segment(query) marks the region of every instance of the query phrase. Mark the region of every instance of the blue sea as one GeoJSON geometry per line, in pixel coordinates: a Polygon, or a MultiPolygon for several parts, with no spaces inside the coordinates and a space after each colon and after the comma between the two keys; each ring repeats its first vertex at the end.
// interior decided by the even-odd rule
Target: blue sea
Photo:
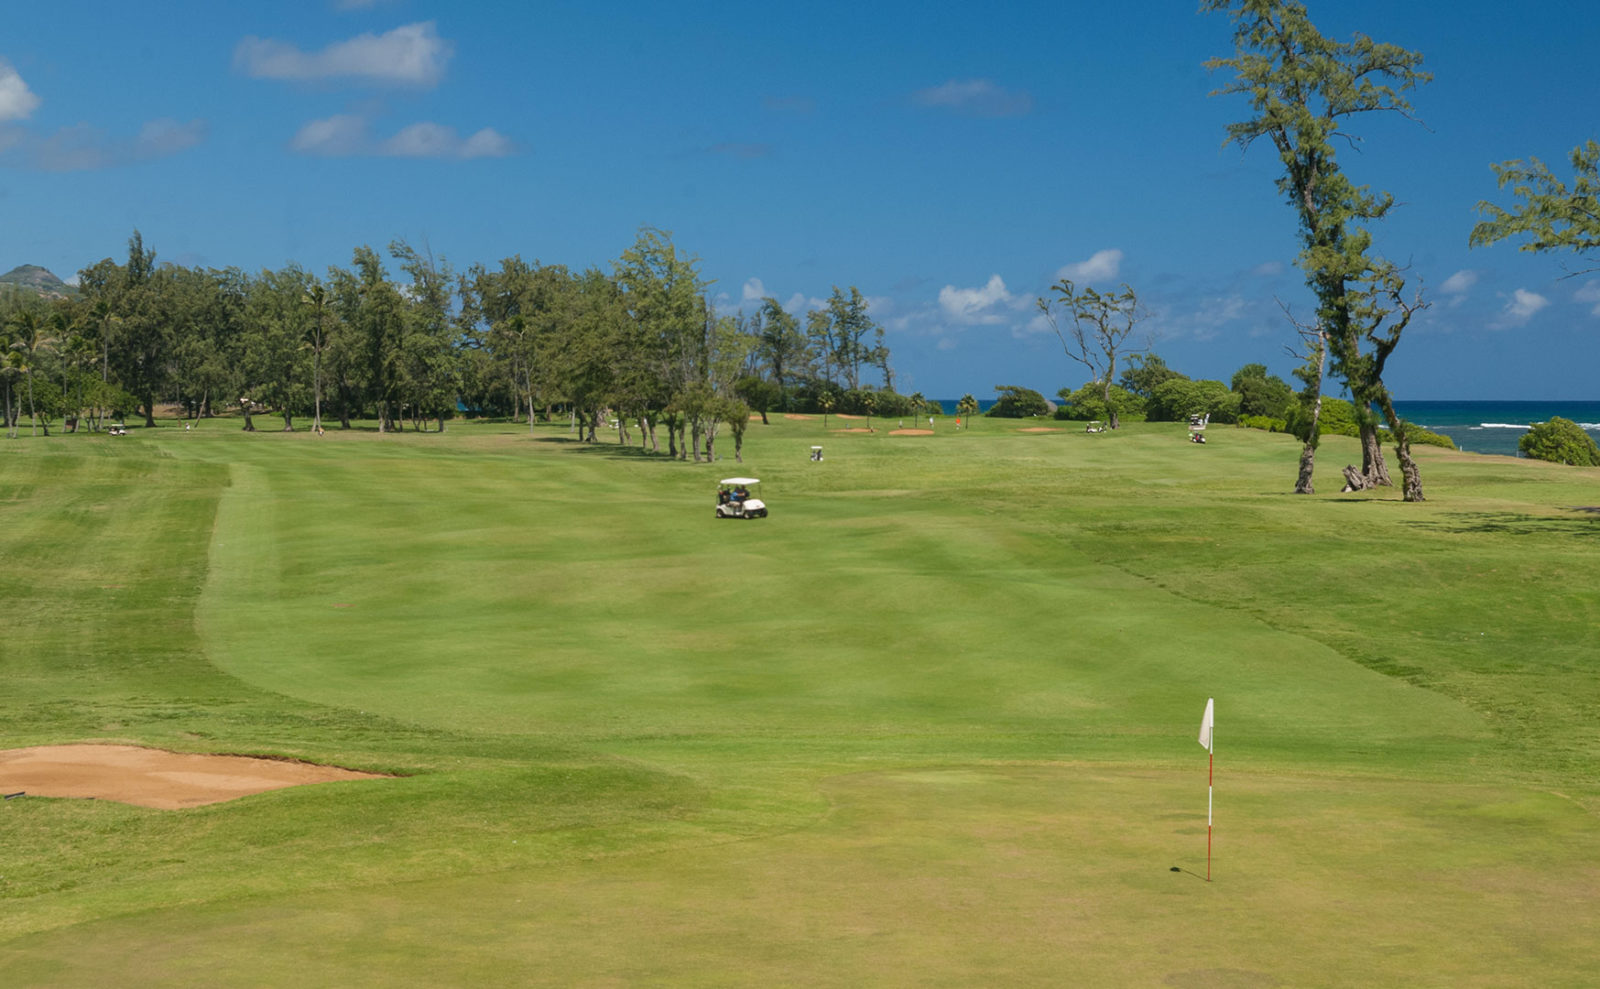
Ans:
{"type": "MultiPolygon", "coordinates": [[[[1460,449],[1476,453],[1517,456],[1517,443],[1531,424],[1559,416],[1579,423],[1600,443],[1600,401],[1396,401],[1396,411],[1401,417],[1433,431],[1450,437],[1460,449]]],[[[939,401],[947,415],[955,415],[956,399],[939,401]]],[[[992,400],[980,400],[980,410],[985,412],[994,404],[992,400]]]]}
{"type": "Polygon", "coordinates": [[[1600,401],[1395,401],[1396,412],[1404,419],[1451,438],[1460,449],[1476,453],[1516,456],[1518,443],[1531,424],[1558,416],[1577,422],[1600,443],[1600,401]]]}

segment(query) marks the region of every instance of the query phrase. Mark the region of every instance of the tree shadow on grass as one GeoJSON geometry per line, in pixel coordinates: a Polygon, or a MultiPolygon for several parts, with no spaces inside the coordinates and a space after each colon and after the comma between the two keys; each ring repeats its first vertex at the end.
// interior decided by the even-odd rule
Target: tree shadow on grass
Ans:
{"type": "Polygon", "coordinates": [[[1552,535],[1600,538],[1600,506],[1574,507],[1573,511],[1585,513],[1589,516],[1544,516],[1512,512],[1490,512],[1454,513],[1430,520],[1410,520],[1403,524],[1420,529],[1452,533],[1496,533],[1518,535],[1552,535]]]}
{"type": "Polygon", "coordinates": [[[657,460],[663,463],[692,463],[692,461],[680,461],[671,457],[665,452],[657,452],[634,445],[625,446],[612,443],[600,442],[590,443],[580,440],[574,436],[536,436],[532,442],[560,445],[571,448],[571,452],[586,455],[620,459],[636,459],[657,460]]]}

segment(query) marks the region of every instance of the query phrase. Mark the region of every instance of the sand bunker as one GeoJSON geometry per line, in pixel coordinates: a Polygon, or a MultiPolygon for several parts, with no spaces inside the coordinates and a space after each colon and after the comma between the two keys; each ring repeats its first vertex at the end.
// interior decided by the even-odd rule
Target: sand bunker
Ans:
{"type": "Polygon", "coordinates": [[[808,421],[814,418],[812,415],[787,413],[783,417],[788,420],[804,421],[808,421]]]}
{"type": "Polygon", "coordinates": [[[1028,427],[1017,430],[1026,433],[1043,433],[1064,431],[1058,427],[1028,427]]]}
{"type": "Polygon", "coordinates": [[[930,429],[908,429],[902,428],[889,431],[889,435],[894,436],[919,436],[934,435],[934,431],[930,429]]]}
{"type": "Polygon", "coordinates": [[[831,430],[835,433],[869,433],[874,432],[874,430],[864,427],[852,427],[831,430]]]}
{"type": "Polygon", "coordinates": [[[35,747],[0,751],[0,792],[11,795],[20,791],[32,796],[94,798],[160,809],[178,809],[222,802],[265,791],[315,783],[384,777],[330,766],[242,756],[186,754],[125,745],[80,744],[35,747]]]}

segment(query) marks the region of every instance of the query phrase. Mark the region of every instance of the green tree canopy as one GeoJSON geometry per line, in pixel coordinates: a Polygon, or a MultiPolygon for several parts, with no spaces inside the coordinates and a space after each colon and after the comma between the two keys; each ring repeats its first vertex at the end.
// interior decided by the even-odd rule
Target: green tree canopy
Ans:
{"type": "Polygon", "coordinates": [[[995,390],[999,397],[995,403],[986,414],[990,417],[1007,418],[1021,418],[1051,414],[1049,404],[1042,394],[1034,390],[1014,385],[996,385],[995,390]]]}
{"type": "Polygon", "coordinates": [[[1148,398],[1156,386],[1168,380],[1176,379],[1187,380],[1188,376],[1169,367],[1161,357],[1153,353],[1135,353],[1128,356],[1128,364],[1117,383],[1124,389],[1141,397],[1148,398]]]}
{"type": "Polygon", "coordinates": [[[1231,390],[1240,396],[1240,415],[1266,416],[1277,419],[1284,418],[1288,407],[1294,399],[1294,393],[1290,386],[1278,376],[1268,374],[1266,366],[1259,363],[1250,363],[1239,369],[1234,375],[1231,382],[1231,390]]]}
{"type": "MultiPolygon", "coordinates": [[[[1556,177],[1538,157],[1492,164],[1500,189],[1510,185],[1517,202],[1510,211],[1486,201],[1478,204],[1477,211],[1488,217],[1474,226],[1468,242],[1475,248],[1511,238],[1524,238],[1519,250],[1536,252],[1571,251],[1581,254],[1600,251],[1600,142],[1591,140],[1577,147],[1569,154],[1574,173],[1571,186],[1556,177]]],[[[1600,255],[1588,259],[1600,264],[1600,255]]]]}
{"type": "Polygon", "coordinates": [[[1235,422],[1239,416],[1240,397],[1220,381],[1204,380],[1172,379],[1158,386],[1146,404],[1146,416],[1151,421],[1183,421],[1194,415],[1208,415],[1214,422],[1225,423],[1235,422]]]}

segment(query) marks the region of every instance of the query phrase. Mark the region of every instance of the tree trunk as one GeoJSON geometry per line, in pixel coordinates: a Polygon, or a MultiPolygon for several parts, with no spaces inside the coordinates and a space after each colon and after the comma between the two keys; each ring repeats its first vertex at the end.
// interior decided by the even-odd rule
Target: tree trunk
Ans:
{"type": "Polygon", "coordinates": [[[1310,442],[1306,442],[1303,447],[1299,462],[1299,469],[1294,494],[1314,494],[1313,478],[1315,451],[1315,446],[1310,442]]]}
{"type": "Polygon", "coordinates": [[[244,415],[244,422],[243,431],[255,431],[249,406],[245,405],[242,410],[244,415]]]}
{"type": "Polygon", "coordinates": [[[146,423],[145,424],[147,428],[154,428],[156,424],[153,416],[154,402],[154,398],[153,394],[147,394],[143,398],[146,423]]]}
{"type": "Polygon", "coordinates": [[[315,401],[313,433],[322,434],[321,397],[320,349],[314,355],[314,397],[315,401]]]}
{"type": "Polygon", "coordinates": [[[284,420],[284,427],[282,431],[286,432],[290,432],[294,431],[292,425],[292,412],[285,408],[281,414],[284,420]]]}
{"type": "Polygon", "coordinates": [[[1363,454],[1363,462],[1362,471],[1368,481],[1368,487],[1383,486],[1392,486],[1392,481],[1387,470],[1378,436],[1377,426],[1372,424],[1363,424],[1359,427],[1363,454]]]}
{"type": "Polygon", "coordinates": [[[1347,492],[1367,490],[1375,486],[1365,473],[1359,470],[1353,465],[1347,465],[1342,472],[1346,480],[1346,484],[1341,490],[1347,492]]]}
{"type": "Polygon", "coordinates": [[[1408,502],[1420,502],[1425,500],[1420,481],[1420,470],[1411,454],[1407,424],[1399,419],[1394,410],[1392,401],[1385,390],[1380,402],[1385,418],[1395,438],[1397,456],[1401,464],[1403,501],[1408,502]]]}

